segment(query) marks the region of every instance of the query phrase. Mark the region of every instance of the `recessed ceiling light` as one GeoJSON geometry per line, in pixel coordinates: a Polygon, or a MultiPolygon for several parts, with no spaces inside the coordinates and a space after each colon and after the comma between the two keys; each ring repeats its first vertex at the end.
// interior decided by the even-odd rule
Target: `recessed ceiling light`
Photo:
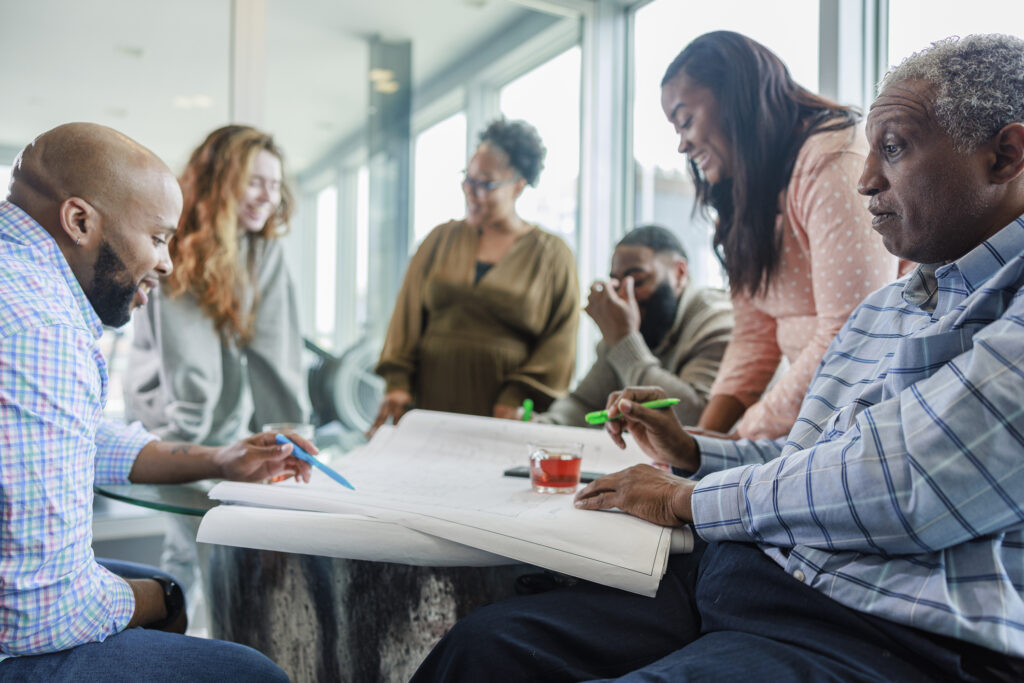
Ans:
{"type": "Polygon", "coordinates": [[[386,94],[391,94],[397,92],[400,88],[399,82],[392,80],[387,81],[379,81],[374,83],[373,88],[378,92],[386,94]]]}
{"type": "Polygon", "coordinates": [[[369,71],[368,76],[370,81],[375,83],[394,80],[395,76],[394,72],[388,69],[378,68],[374,68],[369,71]]]}
{"type": "Polygon", "coordinates": [[[190,109],[202,109],[209,108],[213,105],[213,101],[212,97],[206,95],[198,94],[196,95],[180,95],[172,98],[172,105],[176,108],[189,110],[190,109]]]}

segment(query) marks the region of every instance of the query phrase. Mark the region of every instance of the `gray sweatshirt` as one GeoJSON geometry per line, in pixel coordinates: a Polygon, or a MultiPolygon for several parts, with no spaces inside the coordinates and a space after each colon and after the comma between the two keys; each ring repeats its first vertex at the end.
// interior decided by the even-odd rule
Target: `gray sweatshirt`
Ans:
{"type": "MultiPolygon", "coordinates": [[[[241,240],[239,259],[246,264],[249,248],[254,249],[252,278],[260,294],[253,339],[245,348],[223,341],[191,292],[170,299],[155,289],[148,305],[134,316],[134,337],[125,374],[125,397],[127,418],[140,420],[147,429],[165,439],[215,445],[229,444],[270,422],[306,422],[309,418],[308,390],[302,359],[302,345],[294,287],[286,268],[280,241],[251,238],[241,240]]],[[[247,290],[243,304],[248,305],[254,293],[247,290]]]]}
{"type": "Polygon", "coordinates": [[[733,320],[729,294],[721,290],[688,286],[680,298],[672,328],[654,351],[650,350],[639,332],[633,332],[611,348],[603,341],[597,345],[597,361],[569,395],[555,401],[545,413],[536,416],[536,421],[562,425],[587,426],[584,417],[586,413],[605,409],[609,393],[630,386],[659,386],[671,397],[679,398],[680,402],[674,409],[683,425],[696,424],[707,402],[710,388],[731,335],[733,320]]]}

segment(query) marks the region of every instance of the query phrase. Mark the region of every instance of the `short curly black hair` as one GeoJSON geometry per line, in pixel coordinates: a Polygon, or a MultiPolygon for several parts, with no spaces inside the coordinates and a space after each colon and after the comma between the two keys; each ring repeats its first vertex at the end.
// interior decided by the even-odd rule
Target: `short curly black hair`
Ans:
{"type": "Polygon", "coordinates": [[[536,186],[543,167],[543,162],[547,151],[536,129],[527,122],[519,120],[507,121],[503,117],[490,123],[480,135],[480,143],[492,144],[504,151],[509,159],[509,164],[532,186],[536,186]]]}

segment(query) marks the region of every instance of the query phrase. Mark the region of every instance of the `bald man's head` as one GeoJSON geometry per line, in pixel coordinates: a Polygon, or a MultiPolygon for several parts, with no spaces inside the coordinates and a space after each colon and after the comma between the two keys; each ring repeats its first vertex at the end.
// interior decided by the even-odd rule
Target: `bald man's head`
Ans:
{"type": "Polygon", "coordinates": [[[20,152],[12,169],[9,200],[24,210],[53,236],[84,291],[104,324],[119,326],[127,322],[133,302],[145,303],[147,291],[172,269],[166,245],[176,227],[182,204],[180,188],[172,172],[154,153],[116,130],[92,123],[69,123],[42,134],[20,152]]]}

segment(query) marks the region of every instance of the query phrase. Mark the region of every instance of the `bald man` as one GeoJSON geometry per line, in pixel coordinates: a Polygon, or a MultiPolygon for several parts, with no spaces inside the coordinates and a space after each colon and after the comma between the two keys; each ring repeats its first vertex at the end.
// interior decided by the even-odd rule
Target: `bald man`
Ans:
{"type": "Polygon", "coordinates": [[[148,293],[172,268],[167,247],[178,222],[183,200],[174,175],[152,152],[115,130],[94,124],[64,124],[37,137],[15,159],[7,201],[0,202],[0,680],[150,679],[170,673],[184,680],[287,680],[283,672],[260,653],[239,645],[183,636],[185,622],[182,593],[170,577],[145,567],[119,568],[126,579],[97,564],[91,549],[91,511],[93,483],[168,483],[218,477],[252,482],[283,473],[308,480],[308,466],[293,457],[290,446],[276,446],[272,435],[258,435],[224,448],[162,442],[138,427],[103,419],[109,377],[98,344],[103,325],[120,326],[128,321],[132,307],[146,303],[148,293]]]}

